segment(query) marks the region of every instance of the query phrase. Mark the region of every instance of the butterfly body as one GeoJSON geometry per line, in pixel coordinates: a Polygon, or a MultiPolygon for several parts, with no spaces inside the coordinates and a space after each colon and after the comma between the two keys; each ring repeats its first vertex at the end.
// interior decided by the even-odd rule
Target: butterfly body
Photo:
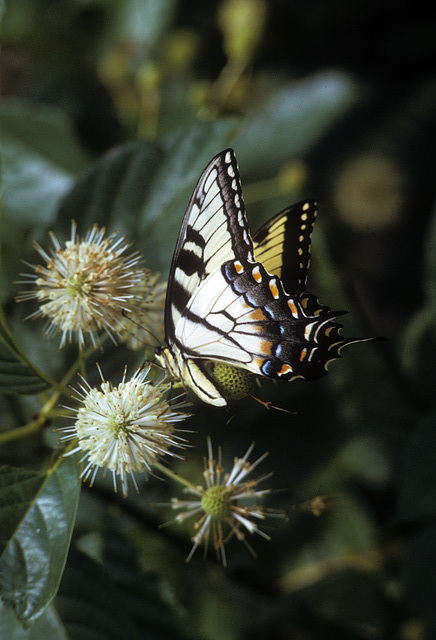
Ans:
{"type": "Polygon", "coordinates": [[[158,358],[173,376],[192,389],[204,401],[219,407],[228,404],[210,371],[209,362],[222,362],[244,369],[258,376],[286,380],[297,378],[314,379],[324,375],[328,361],[338,357],[341,347],[353,341],[340,337],[340,325],[333,319],[344,312],[333,312],[305,291],[310,255],[310,236],[316,216],[316,207],[313,201],[304,202],[284,210],[263,226],[252,241],[246,219],[237,164],[232,150],[228,149],[217,155],[205,169],[196,186],[182,224],[170,272],[165,313],[166,348],[158,352],[158,358]]]}

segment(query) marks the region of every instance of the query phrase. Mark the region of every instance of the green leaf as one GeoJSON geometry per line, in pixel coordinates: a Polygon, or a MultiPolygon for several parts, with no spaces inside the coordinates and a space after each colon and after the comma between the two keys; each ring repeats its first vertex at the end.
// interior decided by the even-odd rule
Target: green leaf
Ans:
{"type": "Polygon", "coordinates": [[[69,640],[70,637],[65,630],[53,606],[49,607],[36,621],[30,628],[24,628],[17,619],[12,609],[10,609],[0,600],[0,637],[9,640],[69,640]]]}
{"type": "Polygon", "coordinates": [[[53,220],[59,201],[72,185],[75,175],[87,165],[88,159],[75,140],[71,123],[61,110],[17,100],[9,100],[2,103],[0,110],[0,124],[2,131],[2,152],[4,164],[4,181],[3,210],[6,217],[17,223],[31,225],[49,224],[53,220]]]}
{"type": "Polygon", "coordinates": [[[0,309],[0,391],[11,393],[16,393],[26,395],[31,395],[39,393],[47,389],[49,385],[49,381],[39,369],[29,360],[22,354],[10,333],[6,324],[3,314],[0,309]]]}
{"type": "MultiPolygon", "coordinates": [[[[103,562],[107,574],[116,586],[129,614],[129,618],[143,636],[164,640],[192,640],[197,637],[193,629],[186,633],[183,619],[180,615],[180,602],[175,594],[168,591],[166,581],[152,571],[138,572],[138,568],[141,564],[136,547],[132,544],[132,540],[126,535],[117,518],[105,517],[105,533],[105,545],[103,549],[103,562]]],[[[143,559],[147,567],[147,558],[153,557],[153,550],[147,545],[143,559]]],[[[149,537],[147,542],[153,544],[149,537]]]]}
{"type": "Polygon", "coordinates": [[[46,236],[46,231],[52,223],[61,199],[73,185],[76,174],[89,164],[85,154],[76,142],[71,122],[60,109],[15,99],[3,100],[0,106],[2,176],[2,198],[3,220],[2,224],[3,252],[3,301],[16,292],[16,287],[12,284],[20,270],[20,262],[27,257],[32,240],[38,240],[46,236]]]}
{"type": "Polygon", "coordinates": [[[2,468],[0,476],[0,514],[2,551],[0,559],[0,594],[7,606],[13,609],[18,619],[26,626],[35,621],[48,606],[56,594],[64,567],[72,533],[80,490],[78,475],[80,468],[74,456],[60,459],[45,475],[7,467],[2,468]]]}
{"type": "Polygon", "coordinates": [[[173,17],[177,5],[176,0],[149,0],[146,2],[129,2],[119,3],[118,8],[119,13],[112,30],[112,36],[116,35],[120,41],[133,42],[142,43],[145,49],[149,52],[159,44],[173,17]]]}
{"type": "Polygon", "coordinates": [[[134,640],[138,638],[135,628],[118,592],[101,565],[76,549],[73,544],[71,549],[66,568],[55,603],[56,609],[70,636],[76,640],[89,640],[97,638],[104,640],[134,640]]]}
{"type": "Polygon", "coordinates": [[[358,97],[357,85],[351,78],[337,72],[326,72],[300,80],[269,93],[269,98],[247,117],[234,143],[238,161],[244,172],[256,171],[262,180],[275,173],[282,164],[292,158],[307,153],[311,147],[355,102],[358,97]]]}
{"type": "Polygon", "coordinates": [[[97,162],[66,197],[60,207],[56,229],[61,228],[66,236],[69,232],[71,218],[79,224],[79,232],[82,236],[95,222],[106,226],[111,231],[120,229],[131,239],[135,239],[135,248],[142,250],[151,269],[167,272],[169,267],[181,222],[195,184],[208,161],[219,151],[229,145],[232,136],[236,129],[236,120],[228,120],[200,123],[187,129],[183,129],[163,140],[160,147],[146,142],[136,142],[120,146],[97,162]]]}
{"type": "Polygon", "coordinates": [[[422,281],[425,298],[423,303],[410,318],[402,333],[400,345],[400,352],[402,368],[408,377],[413,383],[417,393],[432,407],[434,403],[434,383],[436,372],[436,260],[436,208],[430,218],[423,257],[422,281]]]}
{"type": "Polygon", "coordinates": [[[69,238],[72,218],[78,223],[78,230],[82,237],[93,224],[105,225],[110,232],[119,229],[125,233],[133,232],[138,227],[138,219],[152,184],[156,170],[162,160],[162,152],[150,143],[140,141],[126,144],[113,150],[98,160],[77,183],[64,199],[59,209],[57,222],[55,226],[57,232],[61,229],[69,238]]]}
{"type": "Polygon", "coordinates": [[[9,344],[1,341],[3,334],[1,324],[0,325],[0,390],[3,392],[30,395],[40,393],[48,388],[48,384],[41,379],[36,373],[17,353],[9,344]]]}

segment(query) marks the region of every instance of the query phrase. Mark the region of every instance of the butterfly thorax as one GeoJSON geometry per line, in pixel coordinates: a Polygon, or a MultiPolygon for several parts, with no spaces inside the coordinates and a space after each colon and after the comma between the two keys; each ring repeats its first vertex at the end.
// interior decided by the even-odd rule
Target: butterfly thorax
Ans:
{"type": "Polygon", "coordinates": [[[170,376],[176,380],[182,380],[182,373],[180,369],[180,365],[183,364],[182,360],[175,355],[173,356],[172,352],[166,347],[158,347],[155,351],[156,358],[158,362],[170,376]]]}

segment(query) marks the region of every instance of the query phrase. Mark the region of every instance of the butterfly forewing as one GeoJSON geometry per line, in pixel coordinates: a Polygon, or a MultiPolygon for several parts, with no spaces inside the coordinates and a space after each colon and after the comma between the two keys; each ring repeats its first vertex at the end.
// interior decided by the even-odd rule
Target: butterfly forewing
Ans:
{"type": "Polygon", "coordinates": [[[229,149],[217,155],[205,169],[196,186],[184,218],[174,254],[170,272],[166,303],[165,316],[167,343],[170,343],[181,315],[185,309],[192,294],[207,277],[225,262],[237,256],[246,259],[253,259],[253,248],[246,219],[238,168],[233,151],[229,149]]]}

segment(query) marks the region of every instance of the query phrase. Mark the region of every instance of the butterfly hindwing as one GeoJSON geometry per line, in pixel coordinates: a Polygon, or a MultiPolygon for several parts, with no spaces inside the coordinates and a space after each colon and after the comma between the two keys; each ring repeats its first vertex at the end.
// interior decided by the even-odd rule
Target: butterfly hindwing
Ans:
{"type": "Polygon", "coordinates": [[[287,380],[297,378],[316,379],[325,373],[325,364],[339,355],[339,349],[349,341],[340,337],[338,332],[341,326],[332,319],[338,314],[319,304],[314,296],[292,297],[286,293],[280,279],[272,275],[258,262],[242,264],[238,261],[229,261],[210,276],[192,297],[177,328],[177,342],[183,344],[187,357],[223,361],[245,369],[259,376],[287,380]],[[213,304],[207,301],[207,289],[214,290],[213,304]]]}
{"type": "Polygon", "coordinates": [[[300,294],[305,290],[310,260],[310,253],[311,235],[317,213],[316,204],[312,199],[298,203],[283,210],[262,226],[256,233],[253,238],[254,251],[256,259],[271,273],[277,276],[281,279],[286,291],[295,295],[300,294]]]}

